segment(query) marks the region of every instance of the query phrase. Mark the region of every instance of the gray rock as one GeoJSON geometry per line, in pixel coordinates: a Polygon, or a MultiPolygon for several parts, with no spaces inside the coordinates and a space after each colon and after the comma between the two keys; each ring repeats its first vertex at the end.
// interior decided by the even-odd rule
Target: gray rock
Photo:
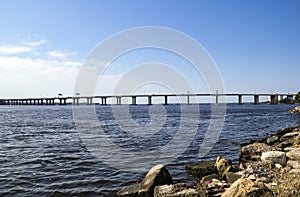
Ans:
{"type": "Polygon", "coordinates": [[[250,144],[246,146],[245,146],[240,150],[239,157],[240,162],[244,163],[248,163],[250,161],[260,161],[260,159],[262,152],[264,152],[276,150],[275,147],[273,147],[263,143],[252,143],[254,144],[250,144]]]}
{"type": "Polygon", "coordinates": [[[276,135],[268,138],[267,139],[267,143],[268,145],[272,145],[277,142],[279,141],[278,135],[277,137],[276,135]]]}
{"type": "Polygon", "coordinates": [[[287,163],[287,167],[288,166],[295,169],[300,169],[300,161],[289,160],[287,163]]]}
{"type": "Polygon", "coordinates": [[[253,179],[254,179],[255,176],[255,180],[259,181],[266,182],[266,183],[271,182],[274,177],[274,172],[263,167],[258,166],[253,164],[254,165],[249,165],[246,170],[242,171],[242,178],[253,179]]]}
{"type": "Polygon", "coordinates": [[[157,186],[167,184],[171,184],[173,183],[172,178],[167,170],[164,166],[160,164],[155,166],[151,168],[141,183],[135,184],[122,188],[118,193],[118,195],[133,197],[153,197],[154,193],[154,189],[156,185],[157,186]]]}
{"type": "Polygon", "coordinates": [[[286,153],[286,157],[287,156],[289,160],[296,160],[300,161],[300,148],[293,148],[295,149],[290,149],[290,151],[286,153]]]}
{"type": "Polygon", "coordinates": [[[292,133],[287,133],[283,135],[280,139],[280,141],[284,141],[289,139],[292,138],[293,138],[299,135],[299,132],[290,132],[292,133]]]}
{"type": "Polygon", "coordinates": [[[259,197],[273,196],[272,191],[262,183],[260,182],[256,183],[248,179],[240,178],[232,184],[230,188],[225,191],[221,196],[224,197],[254,197],[261,196],[259,197]]]}
{"type": "Polygon", "coordinates": [[[231,160],[226,159],[222,157],[218,157],[215,164],[216,170],[217,168],[218,173],[222,179],[226,178],[226,173],[229,172],[234,172],[236,171],[231,161],[231,160]]]}
{"type": "Polygon", "coordinates": [[[295,108],[288,111],[288,112],[293,113],[300,113],[300,106],[299,106],[295,107],[295,108]]]}
{"type": "Polygon", "coordinates": [[[286,156],[285,152],[277,151],[269,151],[267,152],[263,152],[261,156],[261,160],[262,162],[265,161],[271,161],[275,164],[277,163],[283,166],[287,165],[286,164],[286,156]]]}
{"type": "Polygon", "coordinates": [[[228,172],[224,175],[226,176],[226,180],[230,183],[233,183],[240,178],[241,178],[241,175],[236,173],[230,172],[228,172]]]}
{"type": "Polygon", "coordinates": [[[217,173],[217,171],[215,167],[214,166],[215,162],[214,160],[212,161],[203,161],[195,163],[189,164],[186,165],[185,168],[188,174],[192,175],[195,178],[199,180],[203,179],[201,178],[208,175],[217,173]]]}
{"type": "Polygon", "coordinates": [[[289,127],[287,128],[283,128],[277,131],[276,134],[276,135],[280,137],[286,134],[287,133],[289,133],[294,131],[295,127],[289,127]]]}
{"type": "Polygon", "coordinates": [[[198,189],[190,188],[185,184],[176,184],[174,185],[168,185],[156,186],[154,190],[154,197],[205,197],[205,195],[203,191],[202,192],[197,190],[198,189]]]}

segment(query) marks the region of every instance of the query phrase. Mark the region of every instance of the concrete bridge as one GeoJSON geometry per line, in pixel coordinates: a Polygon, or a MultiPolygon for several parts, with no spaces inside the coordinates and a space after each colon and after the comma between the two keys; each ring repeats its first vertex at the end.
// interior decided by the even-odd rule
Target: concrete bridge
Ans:
{"type": "Polygon", "coordinates": [[[269,104],[278,104],[281,99],[285,97],[287,103],[293,103],[293,100],[296,94],[252,94],[219,94],[217,92],[213,94],[163,94],[141,95],[124,95],[90,96],[71,96],[63,97],[63,96],[43,98],[28,98],[6,99],[0,99],[0,105],[67,105],[67,103],[72,103],[73,105],[77,105],[81,104],[80,101],[86,101],[87,106],[88,105],[96,104],[94,103],[95,99],[100,99],[100,105],[107,105],[107,100],[110,99],[111,101],[115,100],[117,105],[122,105],[122,98],[131,98],[131,105],[137,105],[137,98],[143,97],[147,99],[147,104],[151,105],[154,97],[159,97],[163,98],[165,105],[169,104],[169,98],[174,97],[186,97],[186,104],[190,104],[190,97],[215,97],[215,104],[219,104],[219,97],[237,97],[237,104],[243,104],[243,97],[253,97],[253,104],[260,104],[260,97],[269,97],[269,104]]]}

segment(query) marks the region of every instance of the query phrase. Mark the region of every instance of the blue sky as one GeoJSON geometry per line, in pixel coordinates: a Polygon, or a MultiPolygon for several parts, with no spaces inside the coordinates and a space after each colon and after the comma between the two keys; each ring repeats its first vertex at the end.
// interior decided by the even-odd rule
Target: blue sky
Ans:
{"type": "MultiPolygon", "coordinates": [[[[226,1],[214,0],[181,1],[177,0],[153,1],[89,0],[85,1],[59,0],[43,1],[1,0],[0,5],[0,84],[0,97],[51,96],[61,92],[66,95],[72,95],[75,78],[82,62],[88,55],[101,41],[114,34],[123,30],[143,26],[159,26],[171,28],[181,31],[192,37],[204,46],[216,63],[223,78],[224,84],[227,92],[264,93],[272,92],[295,93],[300,91],[300,80],[299,76],[300,66],[300,1],[294,0],[238,1],[230,0],[226,1]]],[[[107,79],[107,84],[117,79],[111,75],[121,75],[117,72],[112,72],[107,79]]],[[[130,67],[127,62],[123,62],[126,68],[130,67]]]]}

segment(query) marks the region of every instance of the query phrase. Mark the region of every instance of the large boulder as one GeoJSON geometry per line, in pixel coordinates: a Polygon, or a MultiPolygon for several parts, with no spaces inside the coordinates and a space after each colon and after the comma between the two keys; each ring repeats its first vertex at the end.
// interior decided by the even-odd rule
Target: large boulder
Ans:
{"type": "Polygon", "coordinates": [[[267,139],[266,143],[269,145],[272,145],[278,142],[279,142],[279,137],[275,135],[273,136],[272,136],[268,138],[267,139]]]}
{"type": "Polygon", "coordinates": [[[202,190],[200,191],[194,188],[189,187],[187,184],[175,184],[173,185],[166,185],[156,186],[154,190],[154,197],[205,197],[205,195],[203,191],[202,190]]]}
{"type": "Polygon", "coordinates": [[[239,154],[239,158],[240,162],[244,163],[248,163],[250,161],[260,161],[261,156],[262,152],[272,151],[276,150],[275,147],[270,146],[264,143],[254,143],[243,147],[240,151],[239,154]]]}
{"type": "Polygon", "coordinates": [[[287,163],[287,167],[288,166],[295,169],[300,169],[300,161],[289,160],[287,163]]]}
{"type": "Polygon", "coordinates": [[[208,175],[217,173],[217,171],[214,165],[215,164],[215,160],[212,161],[203,161],[195,163],[189,164],[186,165],[185,168],[188,174],[192,175],[195,178],[199,180],[203,179],[201,178],[208,175]]]}
{"type": "Polygon", "coordinates": [[[289,149],[290,151],[286,153],[287,158],[291,160],[296,160],[300,161],[300,149],[298,146],[297,148],[293,148],[289,149]]]}
{"type": "Polygon", "coordinates": [[[215,166],[218,172],[218,173],[222,179],[225,179],[226,177],[226,173],[229,172],[233,172],[237,171],[237,170],[232,163],[231,160],[226,159],[222,157],[218,157],[216,161],[215,166]]]}
{"type": "Polygon", "coordinates": [[[277,163],[283,166],[287,165],[286,164],[286,156],[285,152],[277,151],[269,151],[267,152],[263,152],[261,156],[261,160],[262,162],[267,161],[271,161],[275,164],[277,163]]]}
{"type": "Polygon", "coordinates": [[[289,139],[294,138],[299,135],[299,132],[289,132],[291,133],[287,133],[283,135],[280,139],[280,141],[285,141],[289,139]]]}
{"type": "Polygon", "coordinates": [[[295,107],[295,108],[288,111],[288,112],[293,113],[300,113],[300,106],[299,106],[295,107]]]}
{"type": "Polygon", "coordinates": [[[168,171],[163,165],[159,164],[151,168],[141,183],[135,184],[122,188],[118,193],[118,195],[133,197],[153,197],[154,193],[154,190],[155,186],[163,185],[168,184],[172,184],[173,182],[172,178],[168,171]]]}
{"type": "Polygon", "coordinates": [[[279,129],[276,133],[277,136],[280,137],[286,134],[295,131],[293,130],[297,128],[295,127],[289,127],[287,128],[283,128],[279,129]]]}
{"type": "Polygon", "coordinates": [[[248,179],[240,178],[232,184],[230,188],[225,191],[222,195],[222,197],[258,197],[256,196],[264,197],[269,196],[267,197],[273,196],[272,191],[262,183],[260,182],[256,183],[248,179]]]}

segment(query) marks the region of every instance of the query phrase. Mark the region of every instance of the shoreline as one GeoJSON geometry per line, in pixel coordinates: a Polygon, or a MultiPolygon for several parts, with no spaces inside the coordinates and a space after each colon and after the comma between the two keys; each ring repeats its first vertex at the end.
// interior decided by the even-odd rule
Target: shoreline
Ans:
{"type": "MultiPolygon", "coordinates": [[[[274,135],[269,136],[256,140],[252,140],[247,143],[241,144],[242,147],[239,153],[239,165],[234,165],[230,159],[219,157],[214,160],[208,161],[202,161],[185,165],[186,173],[193,177],[194,181],[190,183],[178,183],[174,184],[170,179],[170,175],[164,166],[155,166],[152,168],[159,168],[155,174],[149,173],[153,170],[151,169],[142,182],[132,185],[126,186],[116,193],[121,196],[161,197],[166,196],[170,197],[191,196],[207,197],[214,196],[228,197],[241,196],[300,196],[300,123],[298,126],[279,129],[274,135]],[[150,178],[151,185],[145,186],[144,183],[149,181],[150,178]],[[163,176],[167,174],[167,177],[163,176]]],[[[295,113],[300,113],[300,107],[296,107],[288,112],[295,113]]]]}

